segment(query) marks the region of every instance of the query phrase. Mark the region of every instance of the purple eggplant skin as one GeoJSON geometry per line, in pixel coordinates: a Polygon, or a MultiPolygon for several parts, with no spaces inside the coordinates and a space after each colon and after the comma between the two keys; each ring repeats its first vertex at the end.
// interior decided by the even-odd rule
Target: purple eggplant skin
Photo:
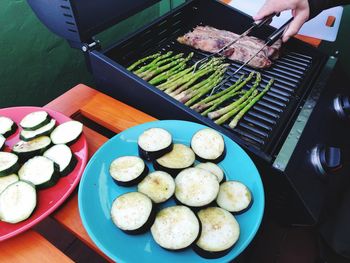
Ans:
{"type": "Polygon", "coordinates": [[[147,165],[145,163],[145,167],[142,173],[136,178],[132,180],[125,182],[119,181],[113,178],[114,182],[119,186],[129,187],[132,186],[136,185],[142,181],[147,175],[149,173],[149,169],[147,165]]]}
{"type": "Polygon", "coordinates": [[[201,162],[211,162],[216,164],[221,162],[222,161],[223,161],[226,156],[226,147],[225,147],[223,152],[218,158],[214,159],[206,159],[201,157],[197,155],[195,151],[194,152],[197,160],[201,162]]]}
{"type": "Polygon", "coordinates": [[[235,243],[233,246],[225,250],[221,251],[214,252],[205,250],[196,245],[193,246],[193,250],[200,256],[207,259],[214,259],[222,257],[226,255],[232,250],[235,245],[235,243]]]}
{"type": "Polygon", "coordinates": [[[172,151],[173,149],[173,143],[172,143],[167,147],[158,151],[152,151],[154,152],[148,151],[146,151],[143,149],[138,145],[138,150],[139,156],[143,159],[147,161],[153,161],[172,151]]]}
{"type": "Polygon", "coordinates": [[[183,169],[184,170],[188,168],[193,167],[193,164],[187,167],[176,169],[178,168],[171,168],[165,167],[158,163],[156,159],[153,163],[153,166],[156,171],[162,171],[166,172],[171,175],[171,176],[175,178],[179,172],[180,173],[183,169]]]}

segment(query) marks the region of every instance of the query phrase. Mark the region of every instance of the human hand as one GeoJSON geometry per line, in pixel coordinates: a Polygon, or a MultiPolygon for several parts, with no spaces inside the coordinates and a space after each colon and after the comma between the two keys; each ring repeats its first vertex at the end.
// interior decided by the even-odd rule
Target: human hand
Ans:
{"type": "Polygon", "coordinates": [[[310,15],[310,9],[309,5],[308,0],[267,0],[263,6],[254,17],[254,20],[260,20],[269,15],[273,13],[279,13],[285,10],[291,10],[294,18],[285,32],[282,39],[284,43],[291,37],[298,33],[303,24],[307,21],[310,15]]]}

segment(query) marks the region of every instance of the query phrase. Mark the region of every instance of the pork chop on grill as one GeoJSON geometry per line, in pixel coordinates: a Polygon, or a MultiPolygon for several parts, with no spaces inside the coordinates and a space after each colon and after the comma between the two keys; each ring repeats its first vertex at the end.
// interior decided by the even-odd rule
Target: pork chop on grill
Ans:
{"type": "MultiPolygon", "coordinates": [[[[206,52],[215,53],[235,39],[240,36],[229,31],[221,30],[208,26],[197,26],[194,30],[177,39],[179,43],[188,45],[206,52]]],[[[238,61],[244,63],[260,49],[262,48],[265,42],[255,37],[245,36],[239,40],[225,51],[224,55],[231,60],[238,61]]],[[[249,65],[255,68],[266,68],[272,65],[272,60],[278,59],[282,43],[280,39],[270,47],[265,47],[255,58],[250,61],[249,65]]]]}

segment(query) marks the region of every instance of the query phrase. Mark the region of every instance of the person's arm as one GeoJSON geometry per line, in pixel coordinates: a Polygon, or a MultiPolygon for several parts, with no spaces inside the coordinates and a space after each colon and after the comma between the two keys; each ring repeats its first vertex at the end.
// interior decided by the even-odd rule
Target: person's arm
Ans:
{"type": "Polygon", "coordinates": [[[284,34],[282,40],[285,42],[291,37],[298,33],[303,24],[308,20],[319,14],[319,13],[325,9],[339,5],[350,4],[350,0],[286,0],[282,1],[280,0],[267,0],[263,6],[254,18],[256,20],[260,20],[269,15],[273,13],[279,13],[285,10],[291,10],[294,20],[293,20],[284,34]]]}

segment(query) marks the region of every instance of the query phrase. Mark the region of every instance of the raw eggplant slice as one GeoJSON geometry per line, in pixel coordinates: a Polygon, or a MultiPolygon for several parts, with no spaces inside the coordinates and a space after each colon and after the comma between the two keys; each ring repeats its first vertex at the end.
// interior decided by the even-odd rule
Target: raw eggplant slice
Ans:
{"type": "Polygon", "coordinates": [[[227,181],[220,185],[220,188],[218,196],[216,200],[218,206],[226,210],[235,214],[240,214],[248,210],[251,206],[253,202],[253,198],[250,190],[243,183],[236,181],[227,181]]]}
{"type": "Polygon", "coordinates": [[[16,132],[17,128],[17,124],[9,118],[4,116],[0,116],[0,134],[4,136],[6,138],[10,137],[12,135],[16,132]]]}
{"type": "Polygon", "coordinates": [[[60,176],[59,173],[59,169],[58,165],[51,160],[43,156],[36,156],[29,160],[22,166],[18,172],[18,175],[21,180],[29,182],[36,186],[36,188],[41,189],[47,188],[52,186],[56,184],[60,176]]]}
{"type": "Polygon", "coordinates": [[[154,203],[161,203],[166,201],[172,197],[175,191],[175,182],[172,176],[165,172],[161,171],[156,171],[151,173],[144,178],[138,185],[138,191],[146,195],[151,198],[154,203]]]}
{"type": "Polygon", "coordinates": [[[3,135],[0,134],[0,151],[4,148],[6,139],[3,135]]]}
{"type": "Polygon", "coordinates": [[[46,151],[44,152],[43,156],[44,156],[50,159],[59,165],[59,171],[61,175],[61,176],[65,176],[72,172],[74,169],[77,163],[77,159],[76,158],[69,147],[64,144],[59,144],[53,146],[46,151]]]}
{"type": "Polygon", "coordinates": [[[20,139],[24,141],[28,141],[32,140],[41,136],[48,136],[52,132],[55,127],[56,123],[56,120],[52,119],[51,119],[49,123],[40,128],[36,130],[22,130],[20,134],[20,139]]]}
{"type": "Polygon", "coordinates": [[[180,144],[174,144],[173,149],[172,151],[166,154],[160,158],[155,160],[153,164],[155,170],[160,170],[164,171],[168,173],[174,177],[180,172],[185,169],[190,167],[194,165],[195,159],[195,155],[193,151],[188,147],[186,145],[180,144]]]}
{"type": "Polygon", "coordinates": [[[35,187],[31,184],[27,182],[23,181],[18,181],[8,186],[5,190],[1,192],[0,197],[0,220],[9,223],[17,223],[25,220],[31,215],[35,208],[37,203],[37,198],[36,191],[35,187]]]}
{"type": "Polygon", "coordinates": [[[154,221],[155,217],[155,213],[154,206],[150,198],[143,194],[138,192],[130,192],[117,197],[114,201],[112,205],[111,212],[111,217],[114,224],[123,231],[129,234],[140,234],[145,232],[149,230],[154,221]]]}
{"type": "Polygon", "coordinates": [[[51,118],[49,114],[45,111],[37,111],[28,114],[21,120],[20,125],[23,129],[33,131],[38,129],[44,126],[50,122],[51,118]]]}
{"type": "Polygon", "coordinates": [[[152,161],[159,158],[173,149],[173,143],[172,136],[169,132],[164,129],[160,128],[150,128],[141,134],[138,139],[138,149],[140,157],[148,161],[152,161]]]}
{"type": "Polygon", "coordinates": [[[0,177],[9,175],[16,172],[19,168],[19,160],[18,156],[12,153],[4,152],[0,152],[0,177]]]}
{"type": "Polygon", "coordinates": [[[116,159],[111,163],[109,171],[112,177],[117,184],[121,186],[131,186],[139,183],[147,175],[149,170],[147,166],[142,159],[136,156],[124,156],[116,159]]]}
{"type": "Polygon", "coordinates": [[[216,164],[215,163],[207,162],[205,163],[200,163],[195,166],[197,168],[203,169],[208,171],[215,175],[217,178],[219,183],[225,181],[224,174],[223,170],[216,164]]]}
{"type": "Polygon", "coordinates": [[[171,206],[163,209],[157,213],[155,221],[151,229],[151,233],[156,243],[162,247],[169,250],[181,250],[187,248],[193,244],[198,239],[200,232],[200,223],[197,217],[188,207],[184,206],[171,206]]]}
{"type": "Polygon", "coordinates": [[[3,176],[5,177],[0,177],[0,195],[1,193],[1,192],[7,188],[7,186],[8,186],[13,183],[19,181],[19,179],[17,175],[15,174],[10,174],[12,175],[3,176]]]}
{"type": "Polygon", "coordinates": [[[68,121],[56,127],[51,134],[51,139],[54,145],[55,144],[65,144],[70,145],[77,141],[83,130],[83,124],[77,121],[68,121]]]}
{"type": "Polygon", "coordinates": [[[196,155],[197,159],[203,162],[212,162],[217,163],[221,161],[225,158],[226,152],[224,140],[221,134],[214,130],[209,128],[205,128],[195,133],[191,140],[191,147],[196,155]]]}
{"type": "Polygon", "coordinates": [[[40,155],[45,151],[47,150],[51,143],[50,137],[46,136],[42,136],[27,142],[23,141],[19,141],[16,145],[15,144],[12,150],[15,154],[17,154],[21,161],[23,162],[35,156],[40,155]]]}
{"type": "Polygon", "coordinates": [[[222,257],[229,253],[239,238],[240,232],[240,227],[237,221],[232,214],[225,210],[221,208],[215,207],[211,207],[204,209],[200,210],[197,214],[200,220],[202,226],[201,231],[200,237],[193,248],[196,253],[205,258],[209,258],[209,259],[222,257]]]}
{"type": "Polygon", "coordinates": [[[176,187],[175,192],[176,201],[193,208],[203,207],[211,204],[216,198],[218,194],[219,190],[219,184],[216,176],[209,172],[205,170],[198,168],[188,168],[179,173],[175,179],[175,183],[176,187]]]}

